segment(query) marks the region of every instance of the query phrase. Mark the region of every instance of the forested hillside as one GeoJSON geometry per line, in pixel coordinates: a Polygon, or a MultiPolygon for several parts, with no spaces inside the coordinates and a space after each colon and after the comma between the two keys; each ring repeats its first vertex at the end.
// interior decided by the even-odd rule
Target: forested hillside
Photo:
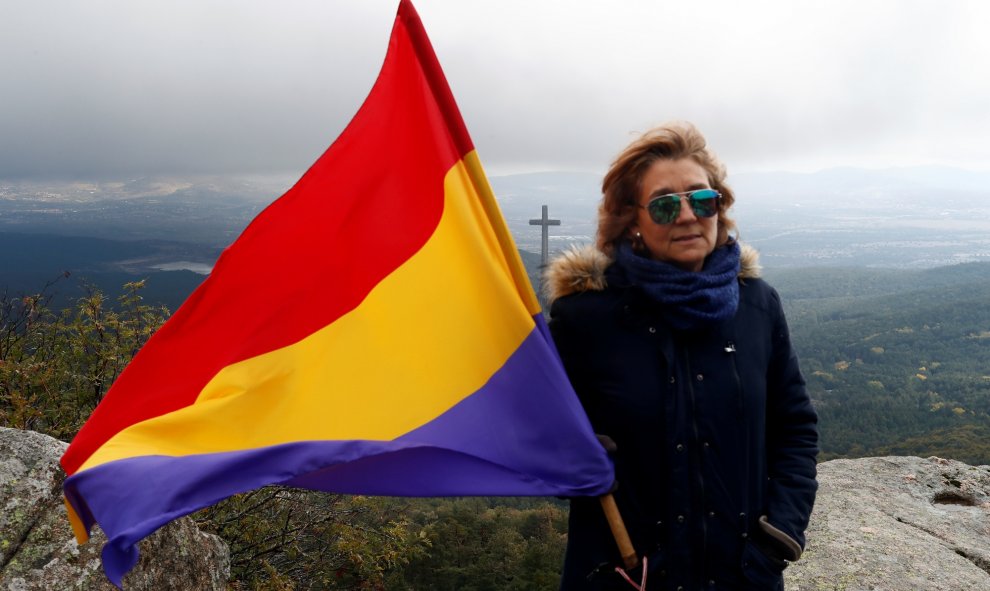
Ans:
{"type": "Polygon", "coordinates": [[[787,308],[793,340],[821,419],[823,459],[889,454],[934,455],[954,458],[973,464],[990,464],[990,263],[976,263],[918,271],[857,269],[823,269],[770,272],[768,279],[778,288],[787,308]]]}
{"type": "Polygon", "coordinates": [[[58,284],[48,292],[52,297],[49,305],[62,309],[94,289],[107,294],[117,293],[125,283],[147,280],[141,294],[146,302],[165,306],[173,312],[206,277],[188,270],[159,271],[158,265],[176,261],[213,262],[222,250],[213,246],[185,242],[158,240],[128,241],[124,240],[37,234],[0,232],[0,293],[16,296],[38,292],[48,283],[58,278],[58,284]]]}

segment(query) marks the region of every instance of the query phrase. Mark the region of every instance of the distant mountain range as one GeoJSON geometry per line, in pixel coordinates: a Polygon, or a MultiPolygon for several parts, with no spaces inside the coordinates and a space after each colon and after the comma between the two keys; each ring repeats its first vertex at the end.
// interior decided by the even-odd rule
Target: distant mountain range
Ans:
{"type": "MultiPolygon", "coordinates": [[[[814,173],[745,173],[729,177],[738,198],[732,214],[738,223],[742,239],[759,248],[766,267],[849,266],[900,268],[927,268],[950,264],[990,260],[990,173],[931,167],[876,170],[837,168],[814,173]]],[[[58,235],[132,241],[153,240],[187,244],[180,259],[173,246],[148,259],[144,269],[130,264],[131,271],[154,271],[156,266],[183,263],[199,271],[211,266],[219,251],[233,240],[260,210],[293,184],[289,177],[253,178],[155,178],[100,182],[38,181],[0,181],[0,233],[58,235]]],[[[575,242],[592,242],[600,193],[600,175],[581,172],[543,172],[493,177],[490,181],[518,247],[537,254],[540,249],[540,228],[529,224],[548,204],[550,217],[562,223],[549,229],[552,252],[575,242]]]]}
{"type": "MultiPolygon", "coordinates": [[[[849,266],[904,268],[927,268],[965,262],[990,261],[990,173],[931,167],[874,170],[838,168],[808,174],[775,172],[731,174],[729,179],[737,198],[732,214],[739,226],[741,239],[760,249],[766,267],[849,266]]],[[[539,251],[539,228],[528,225],[528,219],[539,217],[541,204],[548,204],[550,216],[561,220],[561,226],[551,229],[551,249],[575,242],[592,242],[600,193],[600,176],[586,173],[539,173],[491,178],[491,182],[520,248],[539,251]]]]}

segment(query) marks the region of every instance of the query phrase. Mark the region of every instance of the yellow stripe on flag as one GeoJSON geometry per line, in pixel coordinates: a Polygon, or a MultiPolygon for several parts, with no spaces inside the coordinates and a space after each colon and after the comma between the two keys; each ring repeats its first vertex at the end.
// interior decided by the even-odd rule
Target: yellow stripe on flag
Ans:
{"type": "MultiPolygon", "coordinates": [[[[128,427],[109,440],[82,466],[81,470],[119,459],[147,455],[175,456],[249,449],[307,440],[390,440],[429,422],[484,385],[535,327],[529,307],[519,297],[520,291],[532,293],[527,280],[520,288],[502,249],[503,240],[493,231],[464,161],[459,161],[445,176],[444,187],[445,208],[437,229],[420,251],[375,287],[358,307],[323,329],[294,344],[224,368],[206,385],[194,405],[128,427]]],[[[272,302],[271,306],[292,306],[293,302],[272,302]]],[[[379,228],[381,232],[399,231],[403,228],[379,228]]],[[[508,255],[519,258],[514,249],[508,255]]],[[[362,253],[350,253],[359,260],[362,253]]]]}
{"type": "Polygon", "coordinates": [[[498,248],[509,258],[509,268],[518,289],[518,294],[525,304],[531,317],[541,312],[541,306],[535,294],[531,285],[521,258],[509,231],[505,224],[493,192],[483,169],[476,150],[472,150],[463,159],[484,210],[488,218],[499,244],[498,248]]]}

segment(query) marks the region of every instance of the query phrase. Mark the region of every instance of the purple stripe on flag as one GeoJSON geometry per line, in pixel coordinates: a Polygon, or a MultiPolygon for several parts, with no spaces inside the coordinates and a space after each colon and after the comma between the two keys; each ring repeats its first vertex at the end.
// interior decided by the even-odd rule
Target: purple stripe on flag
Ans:
{"type": "Polygon", "coordinates": [[[121,577],[137,562],[136,543],[169,521],[215,503],[232,495],[272,483],[342,493],[402,496],[594,496],[608,491],[613,479],[612,466],[596,440],[550,344],[541,314],[536,317],[537,326],[506,363],[481,389],[429,423],[392,441],[305,441],[251,450],[177,457],[145,456],[119,460],[76,473],[65,482],[65,493],[88,529],[96,520],[110,540],[103,550],[104,569],[109,579],[119,586],[121,577]],[[546,408],[561,409],[547,416],[546,408]]]}
{"type": "MultiPolygon", "coordinates": [[[[600,445],[559,361],[542,314],[537,314],[535,328],[506,363],[481,389],[429,423],[401,437],[396,441],[425,442],[450,442],[447,446],[479,458],[486,458],[497,464],[511,465],[514,469],[549,482],[568,482],[572,492],[550,494],[569,496],[594,496],[606,493],[613,483],[613,469],[600,445]]],[[[460,479],[454,470],[450,476],[460,479]]]]}

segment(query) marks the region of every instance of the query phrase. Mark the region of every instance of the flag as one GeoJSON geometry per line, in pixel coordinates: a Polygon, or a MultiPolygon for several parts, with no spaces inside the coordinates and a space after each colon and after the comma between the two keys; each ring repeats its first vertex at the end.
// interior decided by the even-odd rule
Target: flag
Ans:
{"type": "Polygon", "coordinates": [[[137,561],[136,543],[167,522],[241,492],[272,484],[343,493],[408,496],[485,495],[598,495],[610,489],[614,474],[562,369],[532,289],[427,36],[411,3],[401,0],[382,71],[363,105],[343,133],[287,193],[266,208],[219,258],[212,273],[136,355],[63,455],[66,504],[78,538],[83,541],[94,523],[110,538],[102,551],[105,573],[115,585],[137,561]]]}

